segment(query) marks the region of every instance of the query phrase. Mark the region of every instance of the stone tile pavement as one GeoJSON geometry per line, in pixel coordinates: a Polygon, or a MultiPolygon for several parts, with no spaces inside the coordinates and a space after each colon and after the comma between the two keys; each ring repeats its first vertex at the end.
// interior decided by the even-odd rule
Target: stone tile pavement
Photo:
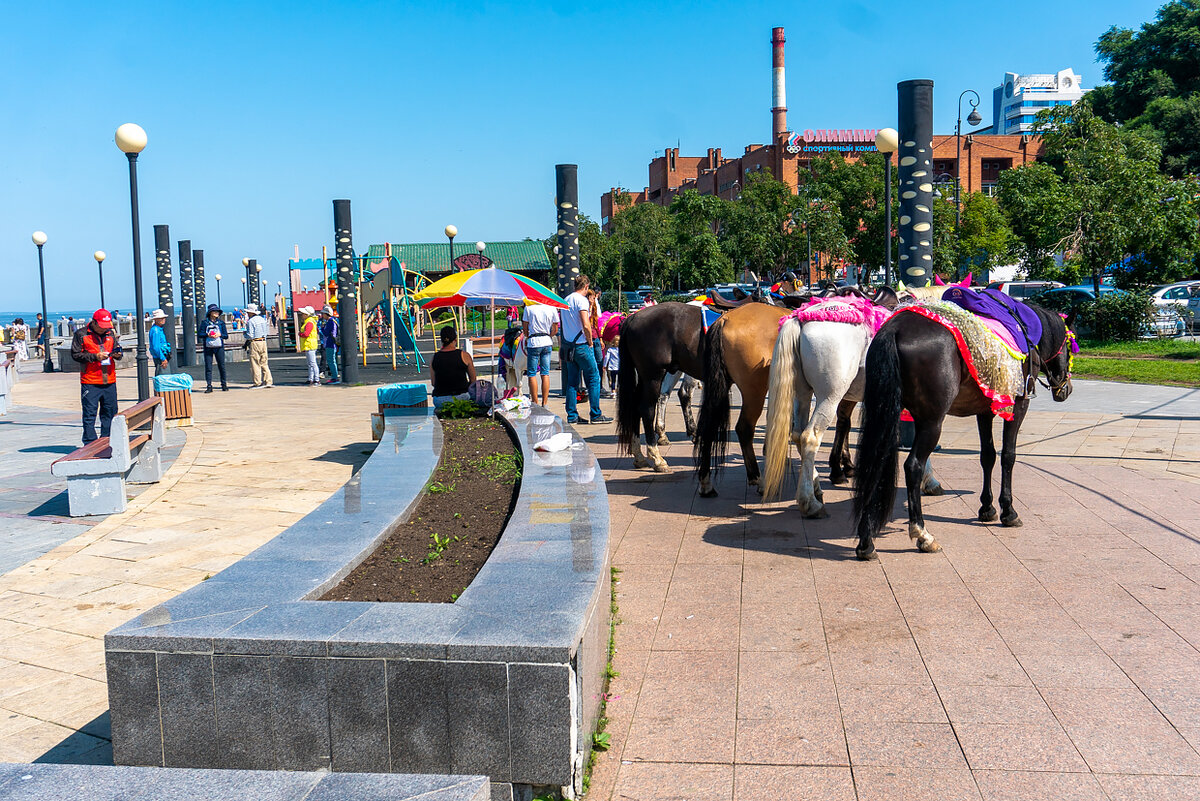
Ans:
{"type": "MultiPolygon", "coordinates": [[[[901,526],[903,507],[878,543],[879,562],[857,563],[849,530],[850,492],[824,484],[830,518],[804,521],[789,502],[765,504],[747,488],[738,456],[720,476],[718,499],[699,499],[690,472],[690,449],[678,433],[665,453],[673,471],[664,475],[632,470],[607,431],[587,431],[609,479],[620,622],[608,714],[613,747],[596,760],[591,799],[1121,799],[1200,798],[1200,545],[1200,392],[1080,382],[1067,405],[1038,397],[1024,429],[1014,491],[1025,526],[1015,529],[973,522],[981,479],[974,421],[950,420],[934,466],[948,493],[926,501],[927,522],[944,547],[940,554],[916,553],[901,526]]],[[[670,430],[682,431],[677,411],[670,430]]]]}
{"type": "MultiPolygon", "coordinates": [[[[46,754],[53,761],[110,762],[102,637],[107,631],[228,566],[310,511],[349,478],[371,448],[369,413],[375,409],[374,388],[283,386],[256,391],[236,386],[229,392],[194,396],[196,425],[186,430],[187,442],[162,482],[147,487],[122,514],[80,524],[64,532],[44,530],[34,516],[9,517],[5,530],[21,529],[20,542],[0,537],[0,560],[18,560],[31,547],[36,556],[0,575],[0,761],[32,761],[46,754]]],[[[34,404],[51,424],[33,447],[52,448],[77,437],[78,378],[69,375],[30,373],[16,387],[17,412],[4,420],[18,421],[34,404]]],[[[122,406],[137,398],[133,370],[123,370],[117,382],[122,406]]]]}

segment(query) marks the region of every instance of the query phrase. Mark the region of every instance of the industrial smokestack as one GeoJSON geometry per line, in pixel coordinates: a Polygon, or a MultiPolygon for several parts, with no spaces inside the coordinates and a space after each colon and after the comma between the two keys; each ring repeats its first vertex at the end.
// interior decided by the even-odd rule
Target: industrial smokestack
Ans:
{"type": "Polygon", "coordinates": [[[783,27],[775,27],[772,33],[772,68],[773,88],[772,97],[773,143],[778,142],[781,135],[787,132],[784,54],[784,48],[785,40],[783,27]]]}

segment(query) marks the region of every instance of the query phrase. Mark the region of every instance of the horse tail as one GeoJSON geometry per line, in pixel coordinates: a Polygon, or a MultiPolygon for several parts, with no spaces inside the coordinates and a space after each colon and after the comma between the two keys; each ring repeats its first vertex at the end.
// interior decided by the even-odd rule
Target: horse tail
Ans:
{"type": "Polygon", "coordinates": [[[781,486],[788,467],[795,401],[795,372],[801,366],[797,364],[797,356],[803,329],[801,322],[788,320],[780,329],[773,353],[769,376],[767,421],[764,448],[765,470],[763,480],[763,500],[769,500],[775,498],[781,486]]]}
{"type": "Polygon", "coordinates": [[[854,489],[853,522],[855,531],[861,538],[864,534],[874,537],[891,517],[896,492],[897,462],[902,395],[899,355],[894,327],[885,324],[872,341],[866,356],[864,396],[862,402],[862,424],[856,458],[854,489]]]}
{"type": "Polygon", "coordinates": [[[640,416],[639,401],[638,373],[631,354],[632,343],[629,336],[622,336],[618,345],[619,362],[618,367],[617,410],[616,420],[618,452],[624,454],[629,454],[639,434],[639,420],[640,416]]]}
{"type": "Polygon", "coordinates": [[[725,365],[722,333],[724,321],[723,317],[712,325],[702,339],[703,395],[696,428],[696,439],[693,451],[694,465],[698,469],[705,465],[714,471],[719,470],[725,458],[727,445],[730,414],[730,379],[725,365]]]}

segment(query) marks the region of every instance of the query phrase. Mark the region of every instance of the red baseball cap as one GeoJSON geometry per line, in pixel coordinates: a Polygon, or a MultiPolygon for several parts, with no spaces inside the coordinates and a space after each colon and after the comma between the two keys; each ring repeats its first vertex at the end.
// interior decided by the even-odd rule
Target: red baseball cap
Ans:
{"type": "Polygon", "coordinates": [[[114,327],[113,326],[111,313],[107,310],[103,309],[99,309],[93,314],[92,319],[97,325],[98,327],[106,329],[114,327]]]}

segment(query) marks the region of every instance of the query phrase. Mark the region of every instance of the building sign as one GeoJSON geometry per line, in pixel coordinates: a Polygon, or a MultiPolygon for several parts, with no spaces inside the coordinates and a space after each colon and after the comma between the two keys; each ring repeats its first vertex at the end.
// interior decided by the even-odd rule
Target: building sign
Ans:
{"type": "Polygon", "coordinates": [[[785,147],[788,153],[837,151],[846,152],[862,152],[875,150],[874,142],[878,129],[806,129],[803,133],[797,132],[790,133],[785,147]]]}
{"type": "Polygon", "coordinates": [[[1015,87],[1028,87],[1055,88],[1057,85],[1057,75],[1024,75],[1017,78],[1015,82],[1015,87]]]}

